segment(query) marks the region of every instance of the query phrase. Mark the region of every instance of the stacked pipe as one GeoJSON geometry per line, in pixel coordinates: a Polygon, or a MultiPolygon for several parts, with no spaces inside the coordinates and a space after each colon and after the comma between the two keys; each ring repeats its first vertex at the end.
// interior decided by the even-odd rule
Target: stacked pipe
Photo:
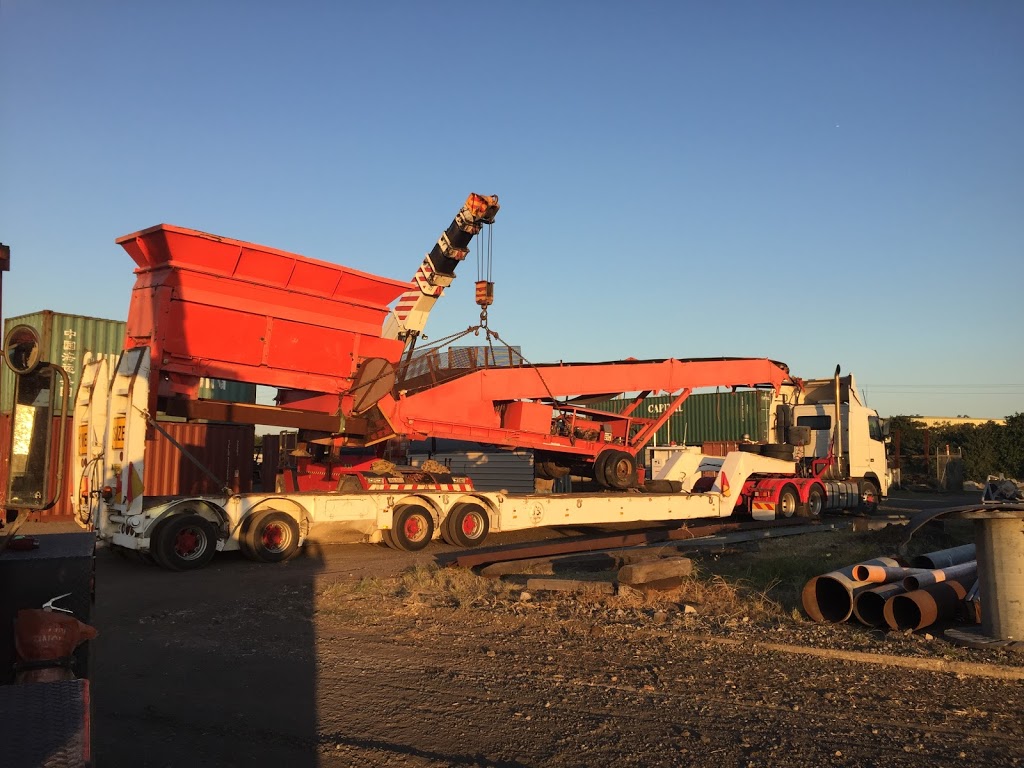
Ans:
{"type": "MultiPolygon", "coordinates": [[[[912,559],[909,565],[902,565],[894,558],[879,558],[855,564],[812,578],[803,588],[802,601],[805,612],[815,621],[838,623],[848,620],[852,615],[864,625],[874,627],[886,625],[893,630],[922,629],[940,620],[955,617],[978,578],[974,544],[970,544],[921,555],[912,559]]],[[[968,615],[976,616],[973,609],[968,615]]]]}

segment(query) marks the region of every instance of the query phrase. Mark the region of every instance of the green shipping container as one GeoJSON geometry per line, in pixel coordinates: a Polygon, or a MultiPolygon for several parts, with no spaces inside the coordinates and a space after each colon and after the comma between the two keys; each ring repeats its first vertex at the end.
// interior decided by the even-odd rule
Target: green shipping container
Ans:
{"type": "MultiPolygon", "coordinates": [[[[16,325],[26,325],[36,329],[41,338],[44,360],[63,367],[69,376],[72,398],[77,391],[86,352],[111,356],[113,366],[122,350],[126,334],[126,322],[60,313],[49,310],[43,310],[35,313],[9,318],[4,322],[4,337],[16,325]]],[[[218,379],[202,378],[200,382],[199,398],[245,403],[256,403],[256,385],[218,379]]],[[[14,373],[3,363],[0,375],[0,412],[10,413],[13,402],[14,373]]]]}
{"type": "MultiPolygon", "coordinates": [[[[729,391],[692,394],[658,431],[651,445],[664,446],[673,444],[699,446],[706,442],[740,441],[746,434],[755,442],[768,440],[773,394],[772,390],[745,390],[736,392],[729,391]]],[[[668,395],[648,397],[635,415],[646,418],[656,418],[668,408],[674,398],[668,395]]],[[[619,414],[632,402],[632,398],[620,398],[592,404],[593,408],[619,414]]]]}
{"type": "MultiPolygon", "coordinates": [[[[86,352],[91,352],[95,355],[110,355],[116,360],[122,349],[126,333],[126,322],[60,313],[49,310],[43,310],[35,313],[9,318],[4,322],[4,339],[11,329],[18,325],[27,325],[39,332],[42,348],[43,360],[62,367],[69,376],[72,398],[77,391],[86,352]]],[[[0,379],[0,410],[5,413],[12,411],[14,381],[15,375],[5,363],[0,379]]]]}

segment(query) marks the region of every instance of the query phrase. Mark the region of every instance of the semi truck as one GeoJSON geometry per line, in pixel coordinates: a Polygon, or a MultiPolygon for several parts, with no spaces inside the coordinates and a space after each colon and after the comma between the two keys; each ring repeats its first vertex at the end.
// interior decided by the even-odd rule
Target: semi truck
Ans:
{"type": "MultiPolygon", "coordinates": [[[[421,549],[436,537],[458,546],[476,546],[491,532],[531,527],[750,515],[760,519],[797,514],[817,515],[826,507],[868,505],[874,496],[845,475],[839,441],[827,456],[810,463],[796,459],[796,451],[809,443],[815,430],[793,422],[770,445],[715,458],[691,451],[678,452],[655,477],[640,479],[636,454],[692,392],[705,387],[766,388],[777,397],[804,387],[783,363],[763,358],[621,360],[601,363],[495,364],[498,355],[441,365],[438,346],[416,349],[431,308],[453,279],[473,237],[495,219],[497,197],[471,195],[408,284],[263,246],[163,224],[117,239],[137,263],[123,354],[111,368],[106,360],[90,361],[83,374],[74,411],[76,441],[75,505],[111,546],[134,550],[173,570],[202,567],[220,550],[238,550],[264,563],[286,559],[320,529],[341,528],[403,550],[421,549]],[[144,479],[147,443],[170,438],[161,418],[208,419],[296,427],[325,454],[280,492],[236,493],[229,478],[216,478],[221,494],[168,497],[147,496],[144,479]],[[343,472],[331,458],[335,450],[381,446],[394,437],[449,437],[534,450],[539,475],[556,478],[570,472],[593,479],[600,490],[581,494],[512,494],[475,491],[470,478],[401,468],[343,472]],[[200,376],[250,382],[279,388],[276,406],[203,401],[196,397],[200,376]],[[610,394],[630,393],[630,404],[621,413],[608,413],[586,405],[610,394]],[[671,405],[653,419],[639,416],[647,396],[670,392],[671,405]]],[[[485,323],[494,286],[477,282],[482,323],[446,340],[483,333],[488,345],[504,343],[485,323]]]]}
{"type": "MultiPolygon", "coordinates": [[[[842,376],[838,367],[831,378],[801,380],[798,385],[783,385],[770,401],[764,441],[755,442],[737,434],[737,450],[757,451],[783,458],[793,458],[802,473],[820,478],[825,492],[823,496],[813,495],[808,501],[812,506],[811,517],[823,511],[855,507],[871,513],[888,494],[891,478],[889,463],[889,434],[887,422],[861,400],[853,374],[842,376]],[[850,500],[859,497],[854,505],[850,500]]],[[[648,448],[649,462],[657,473],[680,447],[663,446],[648,448]]],[[[755,506],[770,507],[776,499],[754,501],[755,506]]],[[[739,396],[739,393],[718,393],[715,398],[739,396]]]]}

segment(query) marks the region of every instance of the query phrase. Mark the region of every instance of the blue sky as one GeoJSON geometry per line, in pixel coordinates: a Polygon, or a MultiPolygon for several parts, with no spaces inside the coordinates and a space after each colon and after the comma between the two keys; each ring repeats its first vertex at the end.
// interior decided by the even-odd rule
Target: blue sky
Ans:
{"type": "MultiPolygon", "coordinates": [[[[471,191],[499,195],[502,208],[493,232],[496,297],[489,324],[532,361],[762,355],[784,361],[801,377],[851,371],[881,413],[1004,417],[1024,407],[1024,2],[609,2],[427,3],[0,0],[0,240],[12,246],[12,271],[4,276],[3,314],[9,317],[42,309],[124,319],[134,266],[114,238],[163,221],[271,246],[407,280],[471,191]]],[[[427,332],[437,338],[477,322],[470,262],[433,314],[427,332]]]]}

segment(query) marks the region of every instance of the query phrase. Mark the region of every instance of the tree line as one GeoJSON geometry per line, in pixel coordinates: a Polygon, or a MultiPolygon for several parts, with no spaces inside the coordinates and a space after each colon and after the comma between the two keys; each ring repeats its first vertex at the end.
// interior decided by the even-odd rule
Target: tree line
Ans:
{"type": "Polygon", "coordinates": [[[1024,480],[1024,413],[1017,413],[1006,418],[1005,425],[989,422],[982,424],[955,424],[927,427],[913,416],[895,416],[888,419],[890,430],[894,443],[898,440],[900,466],[904,473],[915,472],[934,475],[934,466],[927,463],[928,459],[934,460],[937,448],[942,453],[948,445],[951,453],[962,453],[965,479],[983,482],[992,474],[1024,480]],[[928,457],[924,456],[927,443],[928,457]]]}

